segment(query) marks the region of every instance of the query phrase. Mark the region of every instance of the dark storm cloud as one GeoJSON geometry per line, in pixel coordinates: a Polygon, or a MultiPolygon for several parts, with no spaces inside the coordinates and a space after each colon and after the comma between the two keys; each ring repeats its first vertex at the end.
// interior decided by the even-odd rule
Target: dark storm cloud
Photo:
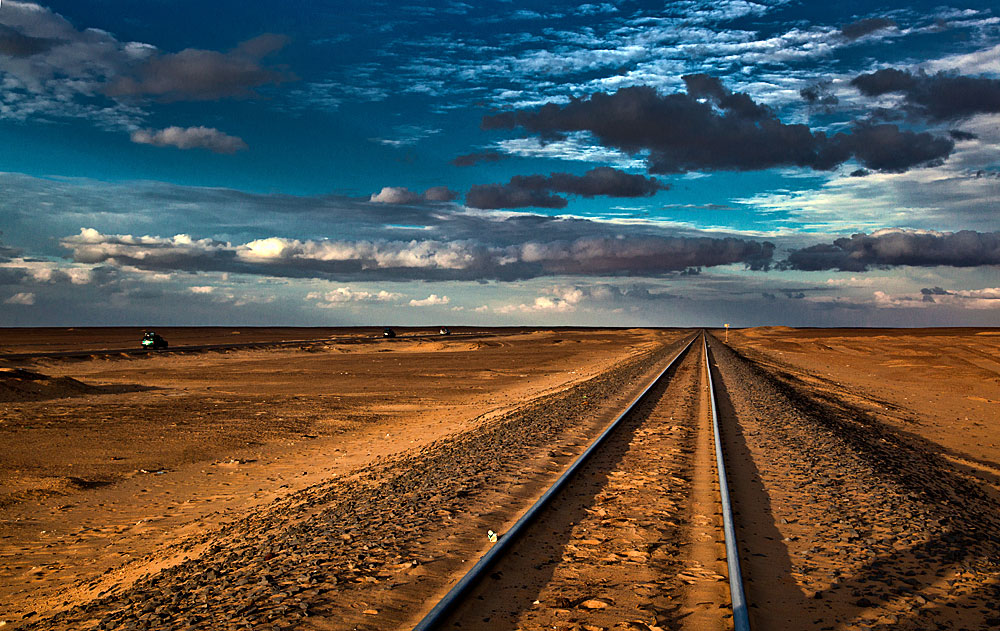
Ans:
{"type": "Polygon", "coordinates": [[[950,130],[949,134],[951,138],[957,141],[965,141],[974,140],[978,138],[976,134],[968,132],[961,130],[950,130]]]}
{"type": "Polygon", "coordinates": [[[909,111],[936,120],[949,120],[967,117],[975,114],[1000,112],[1000,80],[956,75],[942,72],[932,75],[922,73],[916,74],[888,67],[869,74],[861,74],[850,83],[866,96],[877,96],[889,93],[899,93],[904,95],[909,111]]]}
{"type": "Polygon", "coordinates": [[[294,79],[292,75],[282,70],[263,66],[260,62],[263,57],[280,49],[288,41],[283,35],[265,34],[242,43],[234,49],[226,53],[210,50],[186,49],[174,54],[161,54],[150,57],[129,75],[118,77],[106,87],[106,94],[116,97],[153,97],[167,101],[192,100],[213,100],[231,97],[245,97],[253,94],[253,89],[268,84],[277,84],[294,79]]]}
{"type": "Polygon", "coordinates": [[[455,158],[451,161],[452,165],[462,167],[473,166],[480,163],[493,163],[501,161],[510,157],[509,155],[494,151],[487,151],[483,152],[478,152],[462,155],[455,158]]]}
{"type": "Polygon", "coordinates": [[[0,55],[6,55],[12,57],[29,57],[49,50],[59,42],[54,39],[30,36],[8,26],[0,24],[0,55]]]}
{"type": "Polygon", "coordinates": [[[936,302],[933,296],[941,296],[952,295],[952,293],[940,287],[931,288],[921,288],[922,300],[924,302],[936,302]]]}
{"type": "Polygon", "coordinates": [[[550,193],[544,190],[519,187],[513,183],[502,184],[476,185],[470,188],[466,196],[466,205],[473,208],[484,209],[511,209],[532,207],[558,209],[565,208],[569,202],[564,198],[550,193]]]}
{"type": "Polygon", "coordinates": [[[833,136],[811,131],[805,124],[783,124],[770,109],[753,101],[747,94],[729,92],[717,79],[704,75],[689,75],[684,77],[689,92],[664,95],[647,86],[623,88],[612,94],[596,93],[587,98],[575,98],[565,105],[549,103],[536,110],[507,112],[485,117],[482,126],[487,129],[510,129],[521,127],[546,139],[556,139],[569,132],[590,132],[603,144],[633,154],[649,151],[647,162],[651,173],[677,173],[695,170],[726,170],[747,171],[789,166],[829,170],[854,157],[867,168],[897,172],[922,164],[936,164],[948,157],[953,147],[952,141],[923,132],[902,131],[894,125],[856,124],[852,134],[840,133],[833,136]],[[875,143],[887,143],[893,155],[888,155],[875,143]]]}
{"type": "Polygon", "coordinates": [[[800,96],[806,101],[812,105],[831,107],[839,103],[839,98],[830,91],[830,82],[822,82],[807,87],[800,90],[800,96]]]}
{"type": "Polygon", "coordinates": [[[852,134],[838,134],[833,141],[846,152],[853,154],[856,159],[867,168],[884,172],[902,173],[917,164],[934,166],[941,164],[955,146],[951,139],[907,130],[900,130],[896,125],[890,124],[869,125],[861,124],[855,126],[852,134]]]}
{"type": "Polygon", "coordinates": [[[20,249],[7,246],[0,242],[0,262],[9,262],[12,258],[20,256],[23,253],[20,249]]]}
{"type": "Polygon", "coordinates": [[[820,244],[793,251],[782,265],[788,268],[809,271],[825,270],[864,271],[872,267],[911,266],[938,266],[969,267],[993,265],[1000,265],[1000,232],[985,233],[967,230],[951,233],[899,230],[881,230],[870,235],[862,233],[837,239],[831,244],[820,244]]]}
{"type": "Polygon", "coordinates": [[[444,186],[436,186],[428,189],[424,192],[424,199],[428,201],[437,202],[449,202],[458,198],[459,193],[444,186]]]}
{"type": "Polygon", "coordinates": [[[853,40],[878,31],[896,27],[897,23],[891,19],[885,18],[867,18],[842,26],[841,31],[842,35],[847,38],[853,40]]]}
{"type": "Polygon", "coordinates": [[[667,185],[655,179],[636,174],[631,174],[609,167],[597,167],[580,176],[566,173],[553,173],[548,176],[537,175],[515,176],[506,184],[481,185],[472,187],[466,196],[466,203],[469,207],[486,209],[534,207],[562,208],[567,205],[567,200],[551,193],[565,193],[591,198],[597,196],[624,197],[649,197],[659,191],[669,189],[667,185]]]}

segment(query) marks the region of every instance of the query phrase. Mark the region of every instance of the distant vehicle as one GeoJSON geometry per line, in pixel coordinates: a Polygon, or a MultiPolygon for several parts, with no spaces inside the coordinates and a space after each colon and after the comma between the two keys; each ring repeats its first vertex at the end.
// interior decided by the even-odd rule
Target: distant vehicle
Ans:
{"type": "Polygon", "coordinates": [[[383,331],[383,337],[388,338],[392,338],[396,337],[396,334],[394,330],[390,328],[386,327],[383,331]]]}
{"type": "Polygon", "coordinates": [[[439,330],[439,334],[442,335],[450,335],[451,333],[449,329],[445,327],[441,327],[439,330]]]}
{"type": "Polygon", "coordinates": [[[168,348],[168,342],[161,336],[153,331],[149,331],[144,334],[141,342],[142,348],[154,350],[164,349],[168,348]]]}

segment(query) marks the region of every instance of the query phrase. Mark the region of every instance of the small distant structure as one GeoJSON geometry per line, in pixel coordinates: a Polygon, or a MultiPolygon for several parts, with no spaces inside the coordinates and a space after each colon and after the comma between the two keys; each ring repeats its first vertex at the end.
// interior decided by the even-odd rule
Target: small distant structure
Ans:
{"type": "Polygon", "coordinates": [[[145,332],[141,341],[141,345],[143,349],[152,350],[168,349],[168,342],[160,335],[153,331],[145,332]]]}
{"type": "Polygon", "coordinates": [[[728,343],[728,333],[730,325],[729,323],[725,323],[724,325],[726,333],[725,336],[725,342],[728,343]]]}
{"type": "Polygon", "coordinates": [[[397,337],[395,332],[392,328],[386,327],[385,327],[383,331],[383,337],[386,338],[393,338],[397,337]]]}

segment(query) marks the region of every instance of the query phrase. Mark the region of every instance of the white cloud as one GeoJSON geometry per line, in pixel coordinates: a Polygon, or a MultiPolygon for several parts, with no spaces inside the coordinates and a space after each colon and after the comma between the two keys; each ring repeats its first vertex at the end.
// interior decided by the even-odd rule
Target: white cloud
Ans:
{"type": "Polygon", "coordinates": [[[575,311],[577,307],[588,295],[579,287],[553,286],[544,291],[547,295],[539,296],[530,304],[521,303],[505,305],[495,309],[495,311],[502,314],[519,313],[566,313],[575,311]]]}
{"type": "Polygon", "coordinates": [[[91,228],[82,228],[79,234],[62,239],[63,244],[72,249],[75,261],[84,263],[117,262],[143,263],[147,265],[158,264],[177,264],[185,260],[211,257],[232,248],[229,244],[207,239],[192,239],[189,235],[181,234],[168,238],[150,236],[114,235],[105,235],[91,228]]]}
{"type": "Polygon", "coordinates": [[[397,187],[385,186],[379,193],[370,195],[370,202],[397,204],[406,204],[418,202],[422,200],[421,196],[405,187],[397,187]]]}
{"type": "Polygon", "coordinates": [[[454,200],[458,194],[443,186],[431,187],[421,194],[410,190],[405,187],[397,187],[387,186],[382,188],[380,192],[371,195],[369,201],[378,203],[399,204],[413,204],[425,201],[432,202],[444,202],[454,200]]]}
{"type": "Polygon", "coordinates": [[[196,294],[210,294],[214,292],[215,288],[214,286],[192,286],[188,288],[190,292],[196,294]]]}
{"type": "Polygon", "coordinates": [[[430,294],[427,298],[418,300],[419,299],[413,299],[409,301],[409,305],[418,307],[442,305],[448,304],[450,300],[448,296],[439,296],[436,294],[430,294]]]}
{"type": "Polygon", "coordinates": [[[350,303],[369,302],[392,302],[403,298],[403,294],[381,290],[377,292],[359,291],[346,286],[337,288],[327,292],[309,292],[305,299],[318,301],[317,306],[327,308],[350,303]]]}
{"type": "Polygon", "coordinates": [[[229,135],[216,129],[202,126],[183,128],[174,126],[159,130],[149,130],[143,129],[132,132],[131,137],[132,142],[163,147],[171,146],[182,149],[202,148],[216,153],[231,154],[247,149],[247,145],[241,138],[229,135]]]}
{"type": "Polygon", "coordinates": [[[306,261],[341,262],[356,261],[361,263],[364,269],[399,268],[450,269],[456,270],[467,269],[482,261],[489,253],[469,242],[407,241],[304,241],[272,237],[267,239],[255,240],[236,248],[236,256],[243,260],[255,262],[306,261]]]}
{"type": "Polygon", "coordinates": [[[30,306],[35,304],[36,296],[33,292],[19,292],[4,300],[5,304],[30,306]]]}
{"type": "Polygon", "coordinates": [[[500,140],[496,145],[500,151],[522,157],[557,159],[611,164],[624,169],[645,169],[644,159],[634,157],[619,151],[597,144],[585,133],[573,133],[561,140],[544,141],[535,137],[500,140]]]}
{"type": "Polygon", "coordinates": [[[888,280],[883,277],[861,277],[853,276],[849,278],[830,278],[825,281],[826,285],[842,287],[867,287],[882,284],[888,280]]]}
{"type": "Polygon", "coordinates": [[[993,75],[1000,74],[1000,44],[971,53],[950,56],[924,63],[919,66],[930,72],[935,72],[951,70],[967,75],[993,75]]]}
{"type": "Polygon", "coordinates": [[[955,307],[963,309],[981,310],[988,309],[1000,309],[1000,287],[987,288],[970,290],[946,290],[939,287],[923,289],[920,294],[900,294],[892,295],[882,291],[874,292],[873,297],[875,305],[879,307],[898,308],[934,308],[940,306],[955,307]]]}

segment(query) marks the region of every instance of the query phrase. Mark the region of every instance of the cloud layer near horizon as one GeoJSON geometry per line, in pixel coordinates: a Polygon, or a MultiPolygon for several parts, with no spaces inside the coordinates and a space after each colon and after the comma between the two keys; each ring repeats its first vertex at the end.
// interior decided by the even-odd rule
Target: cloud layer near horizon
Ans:
{"type": "Polygon", "coordinates": [[[740,264],[756,270],[769,266],[775,248],[771,243],[733,238],[634,236],[626,237],[583,237],[572,240],[530,241],[508,246],[488,245],[475,240],[443,241],[428,240],[392,241],[303,240],[272,237],[235,245],[212,239],[194,239],[187,235],[167,237],[104,234],[92,229],[82,229],[80,234],[64,238],[61,243],[71,251],[74,262],[128,266],[149,270],[242,272],[274,276],[386,280],[512,280],[554,275],[623,274],[659,275],[699,267],[740,264]]]}
{"type": "Polygon", "coordinates": [[[945,266],[960,267],[995,266],[1000,265],[1000,232],[984,233],[967,230],[955,232],[939,232],[895,229],[885,229],[869,234],[860,233],[834,240],[832,244],[818,244],[792,252],[785,263],[788,268],[807,271],[828,270],[852,271],[859,272],[872,268],[898,266],[945,266]]]}

